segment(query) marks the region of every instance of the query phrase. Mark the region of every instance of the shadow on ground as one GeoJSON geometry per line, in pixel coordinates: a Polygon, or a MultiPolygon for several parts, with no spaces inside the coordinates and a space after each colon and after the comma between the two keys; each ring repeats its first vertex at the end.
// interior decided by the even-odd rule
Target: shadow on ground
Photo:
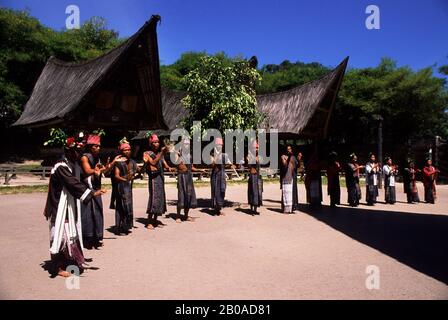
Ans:
{"type": "Polygon", "coordinates": [[[308,214],[320,221],[358,241],[380,251],[412,268],[448,285],[448,216],[442,215],[376,210],[369,210],[361,208],[349,208],[345,207],[331,208],[327,206],[312,210],[308,205],[299,205],[299,210],[308,214]]]}
{"type": "MultiPolygon", "coordinates": [[[[211,208],[211,199],[199,198],[197,200],[197,208],[211,208]]],[[[240,203],[232,201],[225,200],[224,203],[224,207],[235,207],[240,205],[240,203]]],[[[177,206],[177,201],[173,200],[171,200],[167,202],[167,205],[172,206],[177,206]]]]}

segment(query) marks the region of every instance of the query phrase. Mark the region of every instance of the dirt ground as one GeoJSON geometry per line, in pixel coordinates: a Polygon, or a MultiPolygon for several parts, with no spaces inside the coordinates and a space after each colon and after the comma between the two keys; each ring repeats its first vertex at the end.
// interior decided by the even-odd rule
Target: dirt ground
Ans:
{"type": "MultiPolygon", "coordinates": [[[[79,279],[79,289],[68,289],[64,278],[51,278],[43,268],[49,257],[48,225],[42,215],[46,194],[38,193],[0,196],[0,260],[0,298],[5,299],[278,299],[448,299],[448,186],[439,186],[437,204],[406,204],[401,184],[397,187],[398,203],[392,206],[380,203],[373,207],[350,208],[345,205],[333,210],[328,207],[329,199],[325,196],[323,209],[312,210],[306,205],[303,184],[299,189],[300,211],[292,215],[280,214],[280,192],[278,184],[265,184],[264,205],[258,217],[247,214],[246,185],[229,186],[226,199],[233,201],[222,217],[213,216],[207,209],[210,190],[207,186],[196,189],[200,208],[193,210],[191,216],[196,217],[195,222],[176,223],[171,217],[160,217],[167,226],[153,230],[144,229],[147,189],[134,189],[135,230],[128,236],[117,236],[106,230],[103,249],[86,251],[86,258],[92,258],[91,267],[79,279]],[[370,265],[379,270],[379,289],[367,289],[366,282],[370,265]]],[[[167,186],[168,213],[174,213],[177,190],[175,186],[167,186]]],[[[114,215],[112,210],[104,209],[106,229],[114,224],[114,215]]],[[[342,201],[346,204],[346,190],[342,189],[342,201]]],[[[108,205],[110,193],[102,200],[108,205]]],[[[380,201],[385,196],[381,190],[380,201]]],[[[420,185],[420,197],[424,196],[420,185]]]]}

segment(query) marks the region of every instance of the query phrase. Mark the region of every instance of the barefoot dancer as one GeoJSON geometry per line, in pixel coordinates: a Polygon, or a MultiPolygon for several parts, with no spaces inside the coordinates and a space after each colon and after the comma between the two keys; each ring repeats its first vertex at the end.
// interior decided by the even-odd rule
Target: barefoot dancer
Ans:
{"type": "Polygon", "coordinates": [[[426,202],[429,203],[434,204],[436,199],[436,182],[437,176],[440,171],[435,168],[432,164],[432,160],[428,158],[425,166],[423,169],[423,173],[422,178],[424,186],[424,197],[426,202]]]}
{"type": "Polygon", "coordinates": [[[114,174],[115,180],[117,184],[116,199],[115,224],[115,232],[118,236],[122,233],[126,234],[126,235],[130,233],[133,227],[133,196],[132,189],[135,176],[140,170],[134,160],[130,158],[131,156],[131,146],[127,141],[123,141],[119,147],[123,157],[115,164],[114,174]]]}
{"type": "MultiPolygon", "coordinates": [[[[107,163],[105,167],[101,163],[99,156],[101,144],[101,139],[99,135],[92,135],[94,134],[88,136],[87,141],[86,152],[80,157],[81,173],[81,181],[90,189],[97,190],[101,190],[101,177],[103,173],[108,174],[111,170],[115,162],[115,158],[112,163],[107,163]]],[[[86,204],[81,204],[82,224],[83,241],[86,248],[97,248],[102,246],[104,224],[103,207],[102,197],[98,196],[86,204]]]]}
{"type": "Polygon", "coordinates": [[[386,163],[383,167],[384,177],[385,199],[386,204],[395,204],[396,200],[395,180],[398,173],[398,169],[396,165],[394,165],[392,159],[389,157],[385,158],[386,163]]]}
{"type": "Polygon", "coordinates": [[[71,137],[66,140],[63,159],[54,166],[51,172],[47,200],[44,214],[50,225],[50,250],[53,267],[52,273],[65,277],[69,277],[72,274],[64,270],[70,265],[76,265],[82,272],[84,262],[81,219],[80,207],[79,198],[85,205],[94,198],[100,196],[106,192],[102,190],[93,191],[87,187],[76,178],[76,163],[78,160],[81,149],[81,145],[76,142],[74,138],[71,137]]]}
{"type": "Polygon", "coordinates": [[[357,156],[354,154],[350,154],[350,163],[347,164],[345,172],[347,190],[348,194],[348,202],[350,206],[354,207],[358,206],[362,195],[359,180],[360,170],[366,167],[358,165],[357,160],[357,156]]]}
{"type": "Polygon", "coordinates": [[[341,192],[339,175],[342,169],[337,159],[337,153],[333,151],[329,155],[329,163],[327,169],[328,187],[327,185],[328,194],[330,197],[330,207],[336,207],[336,205],[340,205],[340,194],[341,192]]]}
{"type": "Polygon", "coordinates": [[[376,160],[374,153],[370,153],[369,160],[365,166],[366,178],[366,201],[368,206],[374,206],[377,201],[378,193],[378,185],[380,169],[380,164],[376,160]]]}
{"type": "Polygon", "coordinates": [[[256,211],[258,207],[262,206],[262,201],[263,183],[262,178],[260,172],[260,161],[258,152],[259,148],[258,142],[255,139],[251,147],[255,150],[255,155],[249,153],[247,159],[249,171],[248,188],[248,202],[251,208],[252,214],[260,214],[256,211]]]}
{"type": "Polygon", "coordinates": [[[148,183],[149,196],[147,208],[148,220],[147,228],[152,229],[163,226],[163,224],[157,220],[158,216],[166,212],[166,201],[164,181],[164,168],[170,172],[175,170],[169,167],[163,157],[168,153],[168,149],[166,146],[160,149],[160,143],[157,135],[153,134],[149,137],[150,151],[144,152],[144,166],[148,175],[149,180],[148,183]]]}
{"type": "Polygon", "coordinates": [[[192,172],[205,172],[205,170],[201,170],[194,167],[190,152],[190,140],[187,138],[183,138],[179,152],[172,153],[176,159],[172,162],[177,164],[178,177],[177,182],[178,193],[177,212],[176,222],[180,223],[182,220],[187,221],[193,221],[193,219],[188,216],[190,208],[197,208],[197,202],[192,172]]]}
{"type": "Polygon", "coordinates": [[[281,206],[282,204],[282,213],[292,213],[293,211],[298,209],[298,198],[297,177],[297,173],[299,162],[294,153],[291,145],[287,145],[286,149],[287,153],[281,156],[281,160],[280,165],[281,165],[280,178],[282,193],[281,206]]]}
{"type": "Polygon", "coordinates": [[[418,193],[416,176],[417,172],[421,172],[421,170],[417,169],[415,169],[415,165],[413,161],[409,159],[408,163],[408,167],[404,169],[403,176],[404,192],[406,193],[407,197],[407,202],[410,203],[419,203],[420,201],[418,193]]]}
{"type": "Polygon", "coordinates": [[[225,171],[226,165],[234,168],[229,159],[227,154],[222,152],[223,144],[223,140],[220,138],[216,138],[215,146],[213,154],[211,157],[212,168],[211,173],[211,207],[214,209],[217,216],[224,215],[221,210],[224,205],[225,200],[226,184],[226,180],[225,171]]]}

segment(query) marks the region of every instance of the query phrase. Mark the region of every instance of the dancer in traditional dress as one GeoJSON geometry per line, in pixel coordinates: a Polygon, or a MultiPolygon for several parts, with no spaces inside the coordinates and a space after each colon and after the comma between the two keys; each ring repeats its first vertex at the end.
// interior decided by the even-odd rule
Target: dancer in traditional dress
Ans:
{"type": "Polygon", "coordinates": [[[259,150],[259,144],[255,139],[251,147],[256,154],[250,152],[247,157],[247,161],[249,170],[248,189],[248,202],[250,206],[251,210],[253,214],[259,214],[257,208],[262,206],[262,202],[263,184],[262,177],[260,173],[260,160],[258,152],[259,150]]]}
{"type": "Polygon", "coordinates": [[[189,138],[185,137],[182,139],[179,151],[173,153],[174,158],[173,161],[177,166],[177,173],[178,171],[177,181],[178,197],[176,222],[189,221],[191,222],[195,220],[188,215],[191,208],[197,208],[197,202],[193,179],[193,175],[192,172],[201,172],[205,173],[205,170],[198,169],[193,165],[190,150],[190,142],[189,138]]]}
{"type": "Polygon", "coordinates": [[[404,191],[406,193],[407,197],[407,202],[410,203],[416,203],[420,202],[417,186],[417,180],[416,176],[418,172],[421,172],[421,170],[415,168],[415,164],[411,159],[408,163],[408,167],[404,169],[403,175],[404,191]]]}
{"type": "Polygon", "coordinates": [[[378,185],[380,170],[380,164],[376,160],[376,156],[371,152],[369,156],[369,160],[365,166],[366,176],[366,199],[367,205],[372,206],[377,202],[378,192],[378,185]]]}
{"type": "Polygon", "coordinates": [[[348,194],[348,201],[349,205],[353,207],[357,207],[362,196],[359,180],[360,170],[365,168],[362,166],[358,165],[357,160],[357,156],[354,154],[350,154],[350,162],[347,164],[345,172],[347,190],[348,194]]]}
{"type": "Polygon", "coordinates": [[[121,159],[115,164],[114,175],[117,186],[116,197],[115,224],[115,232],[117,235],[128,234],[132,231],[133,226],[133,183],[136,174],[143,170],[138,167],[136,162],[131,157],[131,145],[126,141],[122,141],[119,148],[122,154],[121,159]]]}
{"type": "Polygon", "coordinates": [[[147,208],[148,220],[147,229],[154,229],[154,227],[161,227],[165,225],[162,222],[158,221],[158,216],[163,214],[167,211],[166,203],[164,169],[171,172],[176,170],[169,166],[164,159],[164,157],[169,151],[167,145],[161,148],[158,136],[156,134],[152,134],[149,139],[150,150],[144,153],[144,162],[147,174],[148,174],[148,186],[149,196],[147,208]]]}
{"type": "Polygon", "coordinates": [[[336,207],[336,205],[340,205],[340,194],[341,192],[339,175],[342,169],[341,166],[337,160],[337,153],[332,151],[329,155],[329,161],[327,169],[328,187],[328,194],[330,197],[330,207],[336,207]]]}
{"type": "Polygon", "coordinates": [[[396,200],[395,180],[398,173],[398,168],[395,164],[394,166],[392,159],[388,156],[385,160],[386,164],[383,166],[384,180],[385,196],[385,200],[386,204],[395,204],[396,200]]]}
{"type": "Polygon", "coordinates": [[[230,167],[234,169],[236,167],[231,163],[227,154],[222,152],[223,150],[223,142],[222,138],[215,138],[215,146],[211,160],[212,169],[211,170],[211,206],[215,211],[216,216],[226,215],[222,211],[225,202],[226,184],[226,173],[225,171],[226,167],[230,167]]]}
{"type": "MultiPolygon", "coordinates": [[[[89,188],[95,191],[101,190],[101,178],[103,173],[108,174],[114,165],[115,159],[104,166],[102,164],[99,156],[101,145],[101,139],[99,135],[92,134],[87,137],[86,150],[82,155],[79,160],[81,168],[81,181],[89,188]]],[[[81,205],[83,236],[84,245],[87,249],[96,248],[103,246],[102,242],[103,238],[104,222],[102,197],[98,196],[93,199],[93,201],[81,205]]]]}
{"type": "Polygon", "coordinates": [[[428,203],[434,204],[436,200],[437,196],[436,195],[436,182],[437,176],[440,171],[435,168],[432,164],[432,160],[431,159],[427,159],[426,164],[422,171],[423,171],[423,175],[424,193],[425,201],[428,203]]]}
{"type": "Polygon", "coordinates": [[[287,144],[286,150],[286,154],[282,155],[280,161],[281,168],[280,169],[280,180],[282,192],[282,211],[287,214],[292,212],[298,209],[298,199],[297,176],[297,171],[299,164],[299,162],[293,152],[292,146],[287,144]]]}
{"type": "Polygon", "coordinates": [[[71,273],[65,270],[68,265],[76,265],[82,273],[85,260],[83,253],[82,231],[80,205],[80,201],[86,204],[105,193],[104,189],[94,191],[90,189],[77,178],[77,163],[81,151],[82,145],[76,142],[74,138],[71,137],[66,140],[64,151],[64,157],[52,168],[49,184],[48,194],[45,208],[44,215],[49,222],[50,232],[50,249],[52,265],[51,273],[66,277],[71,276],[71,273]]]}

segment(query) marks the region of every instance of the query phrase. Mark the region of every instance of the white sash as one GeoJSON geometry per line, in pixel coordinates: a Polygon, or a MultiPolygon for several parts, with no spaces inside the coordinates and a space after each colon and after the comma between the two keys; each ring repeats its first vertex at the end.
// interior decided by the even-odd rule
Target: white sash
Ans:
{"type": "MultiPolygon", "coordinates": [[[[79,239],[82,251],[84,250],[82,238],[82,230],[80,208],[80,201],[76,199],[63,187],[59,201],[54,229],[54,235],[52,245],[50,249],[51,254],[55,254],[59,253],[64,234],[64,230],[67,237],[68,244],[71,244],[79,239]],[[75,212],[78,212],[78,218],[75,222],[75,212]],[[68,222],[66,225],[65,221],[68,213],[68,222]]],[[[68,168],[71,173],[72,171],[68,164],[60,162],[52,169],[52,175],[59,166],[64,166],[68,168]]],[[[72,256],[71,250],[69,245],[69,255],[72,256]]]]}

